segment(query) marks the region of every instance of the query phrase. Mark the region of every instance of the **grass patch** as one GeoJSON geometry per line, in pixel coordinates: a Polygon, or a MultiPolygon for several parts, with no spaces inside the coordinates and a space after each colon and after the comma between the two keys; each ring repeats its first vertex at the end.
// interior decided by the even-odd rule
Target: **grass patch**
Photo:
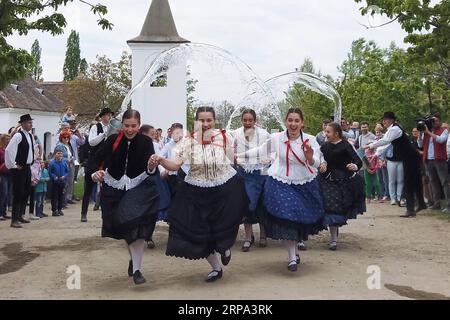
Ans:
{"type": "Polygon", "coordinates": [[[433,217],[437,218],[441,220],[445,220],[448,222],[450,222],[450,214],[444,213],[443,213],[439,210],[426,210],[425,213],[426,216],[433,217]]]}
{"type": "Polygon", "coordinates": [[[84,198],[83,197],[84,191],[84,177],[80,176],[78,178],[78,182],[74,184],[74,197],[80,199],[84,198]]]}

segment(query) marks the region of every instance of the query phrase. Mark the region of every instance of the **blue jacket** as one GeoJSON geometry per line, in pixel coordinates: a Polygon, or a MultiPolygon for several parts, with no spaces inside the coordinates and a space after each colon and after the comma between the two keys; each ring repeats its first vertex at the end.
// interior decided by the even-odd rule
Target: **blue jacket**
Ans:
{"type": "Polygon", "coordinates": [[[41,172],[40,180],[36,187],[36,193],[46,193],[47,191],[47,179],[50,177],[47,169],[45,167],[41,172]]]}
{"type": "Polygon", "coordinates": [[[49,173],[52,181],[53,181],[57,180],[55,179],[61,177],[65,177],[64,181],[62,181],[63,183],[67,179],[68,173],[68,168],[67,161],[63,159],[59,162],[54,159],[50,162],[49,169],[49,173]]]}

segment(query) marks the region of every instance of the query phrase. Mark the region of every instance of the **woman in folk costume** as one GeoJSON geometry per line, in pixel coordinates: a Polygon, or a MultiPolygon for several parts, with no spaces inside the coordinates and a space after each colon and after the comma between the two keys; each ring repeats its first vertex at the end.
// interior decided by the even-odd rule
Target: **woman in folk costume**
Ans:
{"type": "MultiPolygon", "coordinates": [[[[269,152],[263,152],[262,156],[259,154],[254,158],[245,158],[242,162],[238,163],[237,170],[238,174],[245,180],[245,188],[250,201],[248,209],[244,218],[245,240],[242,247],[242,252],[248,252],[255,240],[252,225],[260,223],[260,234],[259,247],[266,247],[267,243],[265,231],[263,225],[260,221],[262,206],[262,197],[264,185],[267,177],[267,169],[270,164],[269,152]]],[[[245,109],[241,115],[241,121],[243,126],[234,131],[234,138],[235,152],[238,154],[257,147],[270,139],[270,134],[265,130],[256,126],[256,114],[254,110],[250,109],[245,109]]]]}
{"type": "Polygon", "coordinates": [[[354,148],[343,136],[341,126],[337,123],[329,123],[326,129],[327,142],[322,145],[321,150],[325,161],[320,165],[321,179],[320,179],[325,211],[324,226],[329,227],[331,238],[329,249],[336,251],[339,227],[347,224],[347,219],[355,219],[357,215],[366,211],[364,184],[363,178],[357,173],[362,166],[362,162],[354,148]]]}
{"type": "Polygon", "coordinates": [[[290,108],[285,119],[286,128],[283,132],[272,134],[271,139],[257,149],[253,149],[243,154],[238,155],[239,159],[247,156],[251,158],[269,147],[269,152],[276,152],[275,160],[268,171],[268,176],[264,189],[264,206],[266,210],[266,215],[264,223],[266,230],[267,237],[277,240],[284,240],[288,253],[288,270],[296,272],[300,259],[297,243],[307,239],[309,235],[317,233],[323,229],[322,222],[324,212],[317,175],[321,159],[320,147],[314,136],[307,134],[302,131],[304,124],[303,112],[298,108],[290,108]]]}
{"type": "Polygon", "coordinates": [[[154,166],[159,164],[169,171],[178,171],[185,162],[189,161],[190,167],[185,179],[177,186],[177,190],[168,212],[168,220],[170,227],[166,255],[191,259],[199,259],[206,258],[213,270],[207,275],[206,282],[212,282],[222,277],[223,272],[222,265],[227,265],[231,258],[231,248],[235,242],[243,214],[248,206],[248,201],[243,180],[237,175],[235,170],[232,166],[234,159],[233,143],[229,135],[223,130],[214,129],[215,123],[215,110],[211,107],[201,107],[196,110],[196,129],[190,138],[186,138],[174,148],[175,158],[170,160],[157,155],[152,156],[154,166]],[[221,260],[216,253],[220,254],[221,260]]]}
{"type": "Polygon", "coordinates": [[[128,246],[131,259],[128,266],[128,275],[133,278],[135,284],[140,284],[146,281],[141,272],[140,272],[146,239],[151,235],[155,226],[154,221],[159,205],[159,196],[154,175],[159,173],[156,167],[149,160],[154,151],[151,139],[139,133],[140,115],[138,111],[130,109],[123,114],[122,122],[123,128],[119,133],[110,136],[95,155],[95,162],[98,168],[103,165],[103,169],[99,170],[91,175],[94,182],[102,181],[101,206],[103,223],[102,228],[102,237],[110,237],[116,239],[124,239],[128,246]]]}

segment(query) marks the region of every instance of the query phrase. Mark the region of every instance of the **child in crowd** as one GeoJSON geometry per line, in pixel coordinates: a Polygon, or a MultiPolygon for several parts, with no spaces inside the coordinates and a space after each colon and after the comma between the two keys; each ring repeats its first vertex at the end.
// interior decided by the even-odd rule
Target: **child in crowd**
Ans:
{"type": "Polygon", "coordinates": [[[43,209],[45,201],[47,190],[47,183],[50,179],[49,173],[47,169],[46,168],[46,164],[45,162],[41,160],[40,163],[41,173],[40,177],[39,182],[36,187],[36,207],[35,211],[36,215],[40,218],[47,217],[48,215],[43,212],[43,209]]]}
{"type": "MultiPolygon", "coordinates": [[[[366,192],[366,198],[370,204],[370,199],[374,199],[375,201],[379,200],[380,192],[380,187],[377,172],[381,168],[380,163],[378,159],[375,155],[375,151],[369,148],[365,150],[365,155],[367,159],[366,166],[364,173],[365,184],[366,192]]],[[[369,141],[370,143],[374,141],[369,141]]]]}
{"type": "Polygon", "coordinates": [[[50,162],[49,173],[51,178],[52,184],[52,195],[51,199],[52,205],[52,216],[63,216],[62,208],[63,204],[63,193],[67,178],[68,174],[68,166],[67,161],[63,159],[63,153],[60,149],[56,149],[54,159],[50,162]]]}
{"type": "Polygon", "coordinates": [[[73,113],[73,108],[70,106],[68,106],[62,118],[62,123],[70,123],[68,122],[76,120],[75,117],[75,115],[73,113]]]}

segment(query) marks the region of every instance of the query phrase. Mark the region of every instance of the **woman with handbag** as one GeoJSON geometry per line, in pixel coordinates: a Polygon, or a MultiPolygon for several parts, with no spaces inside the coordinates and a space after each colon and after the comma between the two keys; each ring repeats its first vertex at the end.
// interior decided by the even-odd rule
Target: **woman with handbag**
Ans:
{"type": "Polygon", "coordinates": [[[364,182],[361,176],[357,172],[362,166],[362,161],[348,141],[343,136],[341,126],[337,123],[329,123],[326,129],[327,142],[322,145],[321,150],[325,161],[320,165],[320,182],[325,211],[324,226],[329,227],[331,238],[329,250],[337,250],[337,243],[339,227],[346,224],[348,219],[355,219],[357,215],[366,211],[364,187],[364,182]]]}
{"type": "Polygon", "coordinates": [[[151,164],[149,160],[154,151],[151,139],[139,133],[140,115],[138,111],[130,109],[123,114],[122,121],[122,130],[117,134],[110,135],[94,156],[95,165],[102,168],[91,175],[93,182],[102,182],[101,202],[102,218],[102,237],[108,237],[116,239],[124,239],[128,246],[131,258],[128,267],[128,275],[133,278],[135,284],[141,284],[146,281],[140,272],[145,245],[145,241],[152,233],[155,226],[154,219],[159,207],[159,196],[155,180],[154,173],[159,174],[156,167],[151,164]]]}

